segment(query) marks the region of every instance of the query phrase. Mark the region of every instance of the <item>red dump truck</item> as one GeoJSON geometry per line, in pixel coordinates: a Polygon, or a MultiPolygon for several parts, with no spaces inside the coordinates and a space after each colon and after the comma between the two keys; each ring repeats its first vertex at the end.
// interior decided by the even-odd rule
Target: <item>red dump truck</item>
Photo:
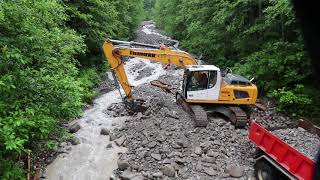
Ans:
{"type": "Polygon", "coordinates": [[[312,180],[315,162],[280,139],[280,138],[257,123],[253,121],[251,124],[249,131],[249,139],[257,146],[259,154],[257,152],[255,167],[255,174],[256,178],[260,180],[287,179],[291,179],[312,180]]]}

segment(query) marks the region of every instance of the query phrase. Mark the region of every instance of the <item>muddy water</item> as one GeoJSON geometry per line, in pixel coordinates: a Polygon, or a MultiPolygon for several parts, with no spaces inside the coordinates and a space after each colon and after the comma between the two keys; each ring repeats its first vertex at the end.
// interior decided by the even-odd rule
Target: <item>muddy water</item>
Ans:
{"type": "Polygon", "coordinates": [[[94,101],[94,108],[87,110],[82,118],[78,120],[82,128],[75,134],[80,140],[81,144],[72,147],[72,150],[67,154],[60,154],[58,158],[51,164],[47,168],[47,179],[58,180],[79,180],[83,179],[87,180],[94,179],[105,179],[111,175],[114,168],[116,168],[117,155],[120,151],[125,153],[126,149],[122,147],[118,147],[113,144],[113,148],[107,149],[106,147],[109,143],[109,137],[100,135],[100,131],[102,127],[106,127],[110,129],[114,128],[115,122],[119,127],[127,117],[117,118],[111,118],[102,112],[113,103],[120,102],[121,100],[118,91],[112,91],[100,97],[94,101]]]}
{"type": "MultiPolygon", "coordinates": [[[[125,152],[127,148],[121,147],[117,147],[113,142],[113,147],[108,149],[106,147],[109,143],[109,137],[107,136],[100,135],[101,128],[107,128],[111,130],[116,127],[120,127],[128,117],[110,117],[103,112],[113,103],[121,102],[121,98],[119,91],[115,90],[105,94],[96,99],[93,107],[85,112],[83,117],[78,120],[82,128],[74,135],[79,138],[81,142],[79,145],[73,146],[70,145],[72,149],[66,154],[60,154],[47,168],[47,179],[52,180],[104,180],[109,178],[113,171],[117,166],[118,153],[125,152]]],[[[137,58],[133,58],[126,63],[125,66],[130,84],[137,86],[156,79],[165,73],[160,63],[153,63],[137,58]],[[135,81],[134,79],[143,72],[145,68],[153,69],[152,74],[135,81]]]]}

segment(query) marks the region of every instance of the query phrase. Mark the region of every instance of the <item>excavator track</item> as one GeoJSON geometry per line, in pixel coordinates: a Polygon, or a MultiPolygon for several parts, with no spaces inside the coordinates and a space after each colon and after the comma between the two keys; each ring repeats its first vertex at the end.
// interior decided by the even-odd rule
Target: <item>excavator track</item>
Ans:
{"type": "Polygon", "coordinates": [[[198,105],[192,105],[191,108],[192,109],[194,118],[193,119],[196,127],[205,127],[209,124],[208,123],[207,113],[202,106],[198,105]]]}
{"type": "Polygon", "coordinates": [[[248,121],[248,117],[246,112],[238,106],[228,106],[228,107],[234,114],[234,116],[229,120],[237,127],[245,127],[248,121]]]}
{"type": "Polygon", "coordinates": [[[241,108],[238,106],[216,106],[212,107],[208,106],[205,110],[204,107],[199,105],[189,105],[184,98],[178,91],[176,95],[176,100],[179,105],[191,116],[194,122],[196,127],[206,127],[209,122],[207,117],[207,113],[218,113],[222,114],[230,120],[233,125],[237,128],[242,128],[246,126],[248,122],[248,116],[246,112],[241,108]]]}
{"type": "Polygon", "coordinates": [[[194,122],[195,126],[198,127],[206,127],[208,123],[207,113],[206,112],[202,106],[198,105],[193,105],[191,106],[186,102],[184,97],[178,92],[177,91],[176,97],[176,101],[191,117],[194,122]]]}
{"type": "Polygon", "coordinates": [[[238,106],[207,106],[207,112],[210,113],[217,113],[222,115],[228,119],[234,126],[238,128],[242,128],[245,127],[248,121],[248,117],[246,112],[238,106]]]}

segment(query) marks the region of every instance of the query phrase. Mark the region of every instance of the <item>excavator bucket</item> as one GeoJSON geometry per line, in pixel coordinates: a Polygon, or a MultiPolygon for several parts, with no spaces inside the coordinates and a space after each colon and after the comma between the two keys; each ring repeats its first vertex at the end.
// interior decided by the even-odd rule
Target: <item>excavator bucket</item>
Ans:
{"type": "Polygon", "coordinates": [[[137,99],[130,101],[126,99],[124,99],[125,108],[129,111],[130,114],[133,114],[137,112],[142,112],[142,113],[146,111],[147,109],[148,108],[144,105],[145,101],[141,99],[137,99]]]}

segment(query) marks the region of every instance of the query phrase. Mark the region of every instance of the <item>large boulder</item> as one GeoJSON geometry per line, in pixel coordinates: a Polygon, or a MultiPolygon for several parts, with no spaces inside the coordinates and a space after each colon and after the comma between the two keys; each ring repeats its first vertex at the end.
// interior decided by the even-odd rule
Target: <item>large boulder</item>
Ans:
{"type": "Polygon", "coordinates": [[[123,171],[124,170],[128,168],[129,166],[129,165],[128,161],[118,159],[117,163],[118,167],[118,169],[123,171]]]}
{"type": "Polygon", "coordinates": [[[163,174],[169,177],[175,177],[175,170],[173,166],[169,165],[166,165],[162,167],[161,170],[163,174]]]}
{"type": "Polygon", "coordinates": [[[126,170],[122,173],[121,173],[120,177],[124,180],[144,180],[143,176],[139,173],[132,172],[128,170],[126,170]]]}
{"type": "Polygon", "coordinates": [[[72,133],[76,133],[80,128],[81,130],[81,127],[79,123],[76,123],[72,124],[69,128],[69,132],[72,133]]]}
{"type": "Polygon", "coordinates": [[[232,177],[239,178],[243,176],[244,174],[244,169],[242,167],[235,165],[228,165],[226,168],[226,172],[229,173],[230,176],[232,177]]]}
{"type": "Polygon", "coordinates": [[[101,135],[109,135],[110,134],[110,130],[106,128],[102,128],[100,132],[101,135]]]}
{"type": "Polygon", "coordinates": [[[70,142],[72,145],[77,145],[81,143],[80,139],[77,137],[75,137],[71,139],[70,142]]]}

